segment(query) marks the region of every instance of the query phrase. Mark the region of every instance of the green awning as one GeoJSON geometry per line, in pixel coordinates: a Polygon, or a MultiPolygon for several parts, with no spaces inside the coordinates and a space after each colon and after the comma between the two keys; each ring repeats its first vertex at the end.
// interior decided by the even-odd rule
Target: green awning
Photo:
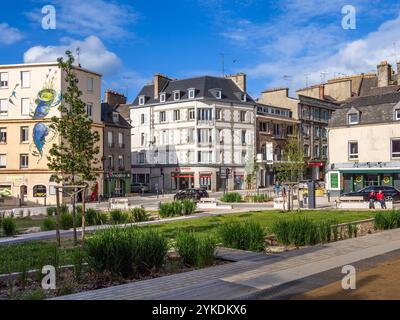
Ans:
{"type": "Polygon", "coordinates": [[[395,174],[400,174],[400,169],[363,169],[359,170],[353,169],[345,169],[341,170],[338,170],[342,173],[353,174],[392,174],[397,173],[395,174]]]}

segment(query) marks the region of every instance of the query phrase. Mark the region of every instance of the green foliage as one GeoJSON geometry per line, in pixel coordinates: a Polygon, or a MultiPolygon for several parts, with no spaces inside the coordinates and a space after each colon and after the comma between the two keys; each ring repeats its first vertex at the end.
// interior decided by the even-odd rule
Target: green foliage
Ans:
{"type": "Polygon", "coordinates": [[[72,259],[74,267],[74,275],[76,280],[78,280],[81,278],[83,267],[84,260],[84,256],[85,256],[83,251],[81,248],[77,248],[79,249],[74,250],[72,255],[72,259]]]}
{"type": "Polygon", "coordinates": [[[302,179],[305,166],[304,153],[303,148],[300,144],[296,136],[294,135],[287,140],[286,145],[283,151],[282,161],[276,163],[277,179],[282,182],[289,183],[297,183],[302,179]]]}
{"type": "Polygon", "coordinates": [[[48,217],[51,217],[55,216],[56,212],[56,207],[47,207],[46,212],[48,217]]]}
{"type": "Polygon", "coordinates": [[[39,301],[44,300],[46,299],[46,295],[43,289],[39,288],[32,291],[25,292],[21,295],[20,300],[33,301],[39,301]]]}
{"type": "Polygon", "coordinates": [[[118,209],[110,211],[110,217],[111,223],[115,225],[120,224],[125,224],[129,222],[129,213],[125,212],[124,212],[121,210],[118,209]]]}
{"type": "Polygon", "coordinates": [[[41,230],[44,231],[48,231],[55,230],[56,228],[56,223],[54,219],[50,216],[43,220],[41,230]]]}
{"type": "Polygon", "coordinates": [[[202,267],[212,264],[213,260],[213,256],[216,246],[216,242],[214,238],[208,235],[200,235],[192,232],[183,231],[177,234],[176,241],[176,248],[179,254],[182,258],[184,263],[189,266],[202,267]]]}
{"type": "Polygon", "coordinates": [[[223,194],[225,195],[221,198],[221,201],[228,203],[237,203],[242,202],[242,195],[236,192],[230,192],[230,193],[223,194]]]}
{"type": "Polygon", "coordinates": [[[168,243],[166,239],[156,232],[152,230],[129,227],[130,228],[112,228],[96,232],[86,241],[85,246],[89,266],[97,272],[109,272],[115,276],[122,276],[127,277],[137,273],[146,273],[159,270],[163,264],[168,250],[168,243]]]}
{"type": "Polygon", "coordinates": [[[272,200],[268,195],[264,194],[259,194],[261,195],[255,195],[245,196],[244,200],[247,202],[259,203],[263,203],[268,202],[272,200]]]}
{"type": "Polygon", "coordinates": [[[178,216],[182,215],[182,203],[179,201],[173,201],[175,202],[167,203],[160,203],[159,212],[160,217],[162,218],[166,218],[171,217],[178,216]]]}
{"type": "Polygon", "coordinates": [[[132,222],[136,223],[141,222],[148,221],[149,219],[149,217],[146,212],[143,208],[135,208],[131,210],[131,216],[132,222]]]}
{"type": "Polygon", "coordinates": [[[231,222],[224,224],[218,229],[218,233],[224,245],[229,248],[233,248],[243,250],[253,251],[257,252],[259,251],[263,251],[265,247],[265,236],[263,227],[259,223],[252,221],[247,221],[243,222],[231,222]]]}
{"type": "Polygon", "coordinates": [[[196,203],[191,199],[184,199],[182,202],[182,211],[183,215],[193,215],[196,209],[196,203]]]}
{"type": "Polygon", "coordinates": [[[88,226],[92,226],[103,225],[107,223],[107,214],[101,212],[97,210],[90,208],[86,210],[86,222],[88,226]]]}
{"type": "Polygon", "coordinates": [[[3,231],[6,236],[11,237],[16,235],[17,229],[15,220],[11,217],[8,217],[3,219],[2,224],[3,231]]]}
{"type": "Polygon", "coordinates": [[[314,245],[318,243],[324,243],[332,241],[332,236],[336,240],[338,236],[337,233],[337,227],[331,227],[337,224],[335,221],[327,220],[316,222],[302,216],[292,218],[281,218],[272,225],[271,229],[279,243],[286,246],[289,245],[301,246],[310,245],[314,245]]]}
{"type": "Polygon", "coordinates": [[[64,230],[70,230],[72,227],[73,229],[73,215],[68,212],[62,212],[60,216],[60,228],[64,230]]]}
{"type": "Polygon", "coordinates": [[[400,210],[391,210],[393,211],[385,212],[380,212],[375,215],[375,219],[374,226],[376,230],[387,230],[391,229],[400,228],[400,210]]]}
{"type": "Polygon", "coordinates": [[[82,93],[78,86],[79,80],[76,74],[74,64],[75,59],[69,50],[66,54],[68,58],[65,62],[63,58],[58,59],[59,66],[62,70],[65,76],[66,88],[63,92],[62,98],[62,102],[58,108],[63,117],[52,117],[51,122],[50,129],[56,132],[63,143],[53,144],[49,152],[48,161],[48,168],[57,172],[63,172],[55,180],[62,181],[68,184],[73,184],[86,181],[91,181],[95,180],[101,168],[99,155],[100,151],[98,144],[100,137],[99,133],[93,129],[93,121],[88,116],[86,112],[86,103],[81,99],[82,93]]]}

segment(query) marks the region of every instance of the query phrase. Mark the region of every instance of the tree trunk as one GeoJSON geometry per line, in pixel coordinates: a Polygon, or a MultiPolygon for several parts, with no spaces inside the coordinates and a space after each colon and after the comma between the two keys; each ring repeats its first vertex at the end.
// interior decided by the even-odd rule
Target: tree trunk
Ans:
{"type": "MultiPolygon", "coordinates": [[[[72,206],[73,224],[74,243],[74,246],[78,245],[77,244],[77,237],[76,214],[76,188],[74,187],[73,189],[72,206]]],[[[72,182],[73,186],[75,186],[75,178],[73,174],[72,182]]]]}
{"type": "Polygon", "coordinates": [[[61,247],[61,243],[60,228],[60,193],[58,188],[57,186],[56,193],[56,206],[57,204],[56,212],[56,233],[57,243],[58,247],[61,247]]]}
{"type": "Polygon", "coordinates": [[[86,215],[86,207],[85,209],[86,204],[85,200],[86,190],[86,186],[83,190],[82,201],[82,243],[84,243],[85,239],[85,235],[86,215]]]}

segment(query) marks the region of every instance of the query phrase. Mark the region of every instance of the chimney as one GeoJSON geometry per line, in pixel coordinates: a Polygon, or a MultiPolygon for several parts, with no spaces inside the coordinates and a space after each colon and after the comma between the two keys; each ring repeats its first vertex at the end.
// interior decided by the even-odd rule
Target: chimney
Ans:
{"type": "Polygon", "coordinates": [[[400,85],[400,61],[398,61],[397,64],[397,84],[400,85]]]}
{"type": "Polygon", "coordinates": [[[126,96],[122,94],[115,91],[110,90],[106,90],[105,95],[105,102],[109,104],[110,106],[114,107],[119,104],[126,104],[127,100],[126,96]]]}
{"type": "Polygon", "coordinates": [[[164,87],[167,82],[171,80],[167,77],[159,73],[154,76],[154,99],[158,99],[159,98],[159,94],[164,87]]]}
{"type": "Polygon", "coordinates": [[[321,100],[325,100],[325,87],[323,84],[319,86],[319,99],[321,100]]]}
{"type": "Polygon", "coordinates": [[[233,75],[229,75],[225,76],[228,80],[229,79],[233,80],[240,89],[244,92],[248,91],[247,90],[247,78],[246,74],[242,73],[238,73],[240,74],[233,75]]]}
{"type": "Polygon", "coordinates": [[[387,61],[383,61],[377,66],[378,70],[378,87],[385,87],[389,86],[391,80],[392,74],[392,67],[387,61]]]}

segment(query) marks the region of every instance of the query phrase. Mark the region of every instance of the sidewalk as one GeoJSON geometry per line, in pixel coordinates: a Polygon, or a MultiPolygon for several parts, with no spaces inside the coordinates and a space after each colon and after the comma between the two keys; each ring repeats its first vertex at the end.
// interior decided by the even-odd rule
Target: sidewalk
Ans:
{"type": "MultiPolygon", "coordinates": [[[[283,253],[276,255],[245,254],[238,258],[238,262],[159,278],[76,294],[59,298],[59,300],[179,300],[183,299],[190,300],[222,300],[251,299],[289,283],[295,283],[300,280],[323,272],[395,251],[400,249],[400,229],[397,229],[353,239],[283,253]]],[[[224,251],[222,255],[228,255],[224,251]]]]}

